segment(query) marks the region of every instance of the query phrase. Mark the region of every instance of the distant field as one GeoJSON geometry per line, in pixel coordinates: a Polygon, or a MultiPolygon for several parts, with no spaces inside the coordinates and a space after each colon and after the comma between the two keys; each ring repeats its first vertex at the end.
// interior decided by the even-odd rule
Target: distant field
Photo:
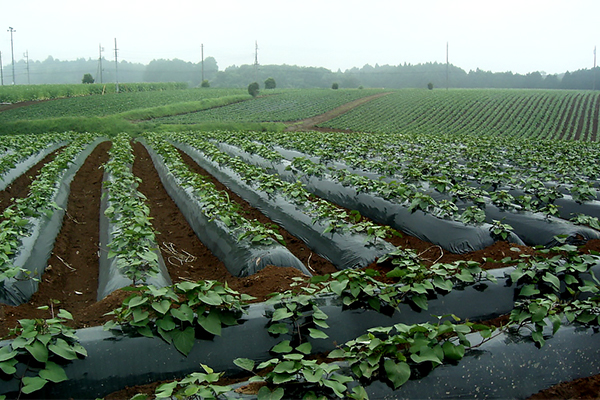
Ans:
{"type": "MultiPolygon", "coordinates": [[[[287,90],[275,95],[269,95],[248,101],[188,114],[157,119],[155,121],[161,123],[167,123],[188,124],[208,122],[276,122],[295,121],[312,117],[327,112],[334,108],[354,100],[383,91],[379,89],[359,89],[343,90],[319,89],[303,89],[301,90],[287,90]]],[[[269,94],[268,90],[262,93],[269,94]]]]}
{"type": "Polygon", "coordinates": [[[176,103],[195,101],[203,99],[247,94],[246,89],[220,89],[205,88],[201,89],[191,89],[124,93],[86,96],[82,97],[74,97],[42,102],[24,107],[7,110],[0,113],[0,122],[27,119],[46,119],[60,117],[81,117],[106,116],[136,109],[160,106],[176,103]]]}
{"type": "MultiPolygon", "coordinates": [[[[278,89],[271,91],[262,91],[259,97],[252,99],[245,89],[220,89],[208,88],[110,94],[68,98],[42,102],[0,112],[0,124],[4,125],[1,133],[82,130],[93,131],[110,128],[120,123],[116,130],[148,129],[134,126],[137,121],[146,121],[154,127],[165,125],[165,129],[184,129],[188,125],[194,125],[194,129],[259,129],[282,130],[280,122],[293,123],[325,114],[336,108],[361,98],[384,92],[384,89],[278,89]],[[249,126],[252,124],[262,124],[260,128],[249,126]],[[35,129],[29,129],[28,125],[35,124],[35,129]]],[[[320,123],[315,127],[347,131],[398,134],[451,134],[488,135],[521,138],[597,141],[600,137],[598,120],[600,113],[600,94],[589,91],[491,89],[454,89],[448,90],[403,89],[386,91],[388,95],[369,101],[325,122],[320,123]]]]}
{"type": "Polygon", "coordinates": [[[327,128],[388,133],[431,133],[450,134],[467,133],[481,135],[500,135],[512,137],[521,137],[597,141],[599,136],[598,119],[600,108],[600,94],[589,91],[476,89],[434,90],[405,89],[396,91],[389,95],[365,104],[319,126],[327,128]]]}

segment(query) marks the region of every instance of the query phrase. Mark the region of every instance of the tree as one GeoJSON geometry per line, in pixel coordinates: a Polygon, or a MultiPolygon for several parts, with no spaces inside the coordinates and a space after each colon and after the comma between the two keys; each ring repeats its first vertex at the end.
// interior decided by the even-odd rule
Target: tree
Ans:
{"type": "Polygon", "coordinates": [[[433,90],[434,85],[432,84],[434,83],[430,82],[427,84],[427,86],[429,90],[433,90]]]}
{"type": "Polygon", "coordinates": [[[254,83],[249,84],[248,88],[248,92],[252,97],[256,97],[258,95],[259,91],[259,84],[256,82],[252,82],[254,83]]]}
{"type": "Polygon", "coordinates": [[[201,86],[202,88],[206,88],[210,87],[210,85],[209,81],[205,79],[201,82],[201,86]]]}
{"type": "Polygon", "coordinates": [[[93,84],[95,81],[93,77],[90,73],[85,73],[82,79],[82,83],[85,84],[93,84]]]}
{"type": "Polygon", "coordinates": [[[336,82],[333,83],[331,88],[333,89],[337,89],[339,88],[339,84],[336,82]]]}
{"type": "Polygon", "coordinates": [[[276,87],[276,83],[274,78],[270,77],[266,79],[264,83],[265,89],[275,89],[276,87]]]}

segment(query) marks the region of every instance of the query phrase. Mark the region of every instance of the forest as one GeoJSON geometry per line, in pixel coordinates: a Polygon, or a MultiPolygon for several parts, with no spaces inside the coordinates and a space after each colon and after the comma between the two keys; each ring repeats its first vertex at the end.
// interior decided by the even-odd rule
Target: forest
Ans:
{"type": "Polygon", "coordinates": [[[516,88],[596,90],[600,85],[596,83],[599,67],[566,72],[559,74],[548,74],[538,71],[522,74],[510,72],[492,72],[479,69],[467,71],[455,65],[435,62],[422,64],[374,65],[366,64],[362,67],[333,71],[325,68],[290,65],[231,65],[220,71],[216,58],[206,57],[203,62],[193,63],[178,59],[156,59],[147,64],[120,61],[116,67],[114,61],[93,59],[61,60],[49,56],[45,61],[27,61],[21,60],[15,63],[13,83],[12,64],[2,66],[2,85],[19,84],[42,84],[81,83],[84,74],[91,74],[96,83],[131,82],[187,82],[190,87],[197,87],[205,79],[211,87],[245,87],[251,82],[256,81],[261,85],[269,77],[274,78],[278,88],[326,88],[337,82],[340,88],[356,88],[360,87],[397,89],[404,88],[424,88],[430,86],[435,88],[516,88]]]}

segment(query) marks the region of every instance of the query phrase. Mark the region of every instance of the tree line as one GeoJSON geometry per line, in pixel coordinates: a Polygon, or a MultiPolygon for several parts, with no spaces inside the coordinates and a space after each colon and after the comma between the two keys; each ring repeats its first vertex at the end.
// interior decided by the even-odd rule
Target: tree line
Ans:
{"type": "MultiPolygon", "coordinates": [[[[499,88],[573,89],[588,90],[600,88],[600,67],[556,74],[545,74],[537,71],[525,74],[506,72],[492,72],[479,69],[467,71],[451,64],[435,63],[363,66],[341,71],[333,71],[320,67],[306,67],[290,65],[233,65],[219,71],[217,61],[212,57],[207,57],[203,63],[194,63],[176,59],[168,60],[162,59],[154,60],[147,64],[119,61],[117,73],[114,61],[103,59],[101,64],[97,59],[80,59],[69,61],[61,61],[50,56],[45,61],[30,61],[28,66],[24,60],[15,63],[15,84],[38,84],[81,83],[84,75],[89,74],[96,83],[127,82],[187,82],[190,87],[197,87],[205,80],[204,86],[245,88],[250,83],[255,81],[261,84],[268,78],[273,78],[279,88],[330,88],[334,82],[341,88],[375,87],[392,88],[499,88]]],[[[2,80],[4,85],[12,85],[12,65],[8,64],[2,68],[2,80]]]]}

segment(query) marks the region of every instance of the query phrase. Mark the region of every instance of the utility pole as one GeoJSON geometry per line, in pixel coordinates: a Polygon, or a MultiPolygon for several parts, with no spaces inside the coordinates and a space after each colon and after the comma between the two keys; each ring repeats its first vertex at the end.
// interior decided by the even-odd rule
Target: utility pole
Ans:
{"type": "Polygon", "coordinates": [[[98,67],[97,76],[99,76],[101,85],[103,83],[102,70],[103,72],[102,63],[102,53],[104,50],[100,43],[99,46],[99,52],[98,67]]]}
{"type": "Polygon", "coordinates": [[[28,50],[26,50],[26,52],[22,55],[25,57],[26,61],[27,79],[28,86],[30,83],[30,74],[29,65],[28,50]]]}
{"type": "Polygon", "coordinates": [[[594,55],[593,72],[593,90],[595,90],[596,82],[596,45],[594,48],[594,55]]]}
{"type": "Polygon", "coordinates": [[[117,45],[117,40],[116,38],[114,39],[115,43],[115,64],[116,82],[116,93],[119,93],[118,71],[118,65],[117,54],[118,50],[117,45]]]}
{"type": "Polygon", "coordinates": [[[447,41],[446,50],[446,82],[447,90],[448,92],[449,84],[449,62],[448,47],[448,43],[447,41]]]}
{"type": "Polygon", "coordinates": [[[15,85],[15,66],[14,57],[13,38],[13,32],[16,32],[16,30],[11,27],[10,26],[8,32],[10,32],[11,36],[11,46],[12,66],[12,84],[15,85]]]}
{"type": "Polygon", "coordinates": [[[2,54],[0,50],[0,82],[2,86],[4,85],[3,70],[2,58],[2,54]]]}
{"type": "Polygon", "coordinates": [[[255,60],[254,64],[255,68],[255,82],[258,82],[258,77],[257,79],[258,71],[258,48],[257,41],[255,41],[255,60]]]}
{"type": "Polygon", "coordinates": [[[203,44],[201,44],[201,83],[204,82],[205,78],[204,77],[204,59],[203,44]]]}

